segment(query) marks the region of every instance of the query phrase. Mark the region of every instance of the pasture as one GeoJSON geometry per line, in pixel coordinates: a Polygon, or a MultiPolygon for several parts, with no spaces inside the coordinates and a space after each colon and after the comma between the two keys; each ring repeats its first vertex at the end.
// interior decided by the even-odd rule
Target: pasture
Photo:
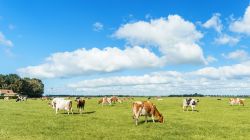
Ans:
{"type": "MultiPolygon", "coordinates": [[[[131,104],[134,100],[129,100],[122,103],[123,104],[117,103],[115,105],[102,107],[97,104],[98,98],[93,98],[91,99],[86,99],[85,109],[83,114],[78,114],[75,101],[73,105],[74,111],[73,115],[68,115],[62,111],[56,115],[54,110],[47,105],[49,101],[33,100],[29,100],[25,102],[15,102],[14,100],[6,101],[0,100],[0,139],[7,140],[61,140],[76,140],[81,139],[92,140],[96,139],[101,140],[129,140],[136,139],[169,140],[173,139],[180,140],[199,140],[203,139],[208,140],[218,140],[241,139],[243,140],[250,139],[250,100],[246,99],[246,106],[230,106],[227,98],[222,98],[222,100],[216,100],[216,98],[200,98],[200,101],[196,109],[200,112],[183,112],[181,107],[183,98],[164,98],[160,101],[153,99],[150,100],[156,105],[158,109],[163,115],[165,119],[165,123],[161,124],[152,122],[144,123],[144,117],[140,117],[139,124],[137,127],[132,119],[131,104]]],[[[146,100],[146,98],[135,98],[135,100],[146,100]]]]}

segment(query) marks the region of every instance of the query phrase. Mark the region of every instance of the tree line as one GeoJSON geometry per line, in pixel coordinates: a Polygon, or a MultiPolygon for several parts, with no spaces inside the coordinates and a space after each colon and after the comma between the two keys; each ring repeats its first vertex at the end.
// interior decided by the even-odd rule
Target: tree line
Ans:
{"type": "Polygon", "coordinates": [[[44,92],[44,85],[40,79],[32,78],[22,78],[16,74],[12,74],[4,75],[0,74],[0,89],[7,89],[12,90],[16,93],[23,95],[27,95],[30,97],[41,97],[44,92]]]}

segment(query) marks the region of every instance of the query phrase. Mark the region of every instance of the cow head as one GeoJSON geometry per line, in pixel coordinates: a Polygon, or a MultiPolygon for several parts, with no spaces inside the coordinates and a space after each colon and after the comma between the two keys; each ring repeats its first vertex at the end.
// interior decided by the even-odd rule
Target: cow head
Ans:
{"type": "Polygon", "coordinates": [[[157,120],[161,123],[164,123],[164,118],[162,114],[159,114],[159,119],[157,120]]]}
{"type": "Polygon", "coordinates": [[[103,101],[103,99],[100,99],[98,102],[98,104],[102,103],[103,101]]]}

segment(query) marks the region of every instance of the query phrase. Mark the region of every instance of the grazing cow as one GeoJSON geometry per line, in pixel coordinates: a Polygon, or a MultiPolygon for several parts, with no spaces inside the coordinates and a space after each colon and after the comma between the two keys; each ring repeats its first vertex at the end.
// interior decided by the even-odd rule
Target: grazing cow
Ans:
{"type": "Polygon", "coordinates": [[[85,104],[85,100],[78,98],[74,101],[76,101],[78,110],[79,110],[80,114],[82,114],[82,110],[84,109],[85,104]]]}
{"type": "Polygon", "coordinates": [[[148,116],[151,117],[153,122],[155,122],[155,117],[157,117],[159,122],[162,123],[164,122],[164,120],[163,116],[158,110],[154,104],[149,101],[135,101],[137,102],[133,102],[132,106],[133,118],[135,120],[135,124],[138,125],[139,116],[145,116],[145,122],[147,122],[147,118],[148,116]]]}
{"type": "Polygon", "coordinates": [[[194,110],[194,109],[199,101],[196,100],[191,98],[185,98],[187,99],[183,99],[183,111],[187,111],[189,105],[192,109],[193,112],[194,110]]]}
{"type": "Polygon", "coordinates": [[[230,97],[229,102],[231,105],[231,106],[234,105],[238,105],[236,104],[240,105],[243,105],[244,107],[244,100],[246,99],[235,98],[231,98],[230,97]]]}
{"type": "Polygon", "coordinates": [[[122,102],[118,97],[114,96],[113,96],[110,98],[111,102],[112,103],[116,103],[117,102],[122,103],[122,102]]]}
{"type": "Polygon", "coordinates": [[[73,115],[72,101],[70,100],[61,100],[63,99],[59,100],[61,99],[55,101],[55,106],[56,114],[57,114],[59,110],[66,110],[68,113],[69,116],[70,110],[73,115]]]}
{"type": "Polygon", "coordinates": [[[112,103],[111,99],[113,98],[103,97],[105,98],[100,99],[98,102],[98,104],[102,103],[102,107],[104,104],[108,104],[111,105],[112,103]]]}

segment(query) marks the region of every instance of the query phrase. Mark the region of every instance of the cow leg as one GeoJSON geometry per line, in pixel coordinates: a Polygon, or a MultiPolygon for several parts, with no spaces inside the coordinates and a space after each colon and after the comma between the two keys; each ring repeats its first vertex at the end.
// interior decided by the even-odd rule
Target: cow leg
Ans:
{"type": "Polygon", "coordinates": [[[80,114],[82,114],[82,108],[80,108],[80,114]]]}
{"type": "Polygon", "coordinates": [[[56,108],[56,114],[58,114],[58,110],[60,109],[56,108]]]}
{"type": "Polygon", "coordinates": [[[135,118],[135,122],[137,126],[138,124],[138,118],[135,118]]]}
{"type": "Polygon", "coordinates": [[[187,106],[183,106],[183,111],[187,111],[188,109],[188,107],[187,106]]]}
{"type": "Polygon", "coordinates": [[[151,117],[154,124],[155,122],[153,114],[152,117],[151,117]]]}
{"type": "Polygon", "coordinates": [[[139,115],[140,117],[140,112],[139,112],[134,115],[135,117],[134,116],[135,120],[136,125],[138,125],[139,115]]]}
{"type": "Polygon", "coordinates": [[[73,112],[73,108],[71,108],[71,112],[72,116],[74,113],[73,112]]]}
{"type": "Polygon", "coordinates": [[[147,124],[148,120],[147,115],[145,115],[145,121],[147,124]]]}

